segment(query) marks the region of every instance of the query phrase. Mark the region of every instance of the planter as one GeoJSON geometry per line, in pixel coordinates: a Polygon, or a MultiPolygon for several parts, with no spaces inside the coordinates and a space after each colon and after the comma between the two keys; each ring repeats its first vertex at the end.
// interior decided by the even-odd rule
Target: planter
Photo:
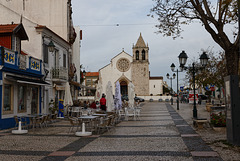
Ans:
{"type": "Polygon", "coordinates": [[[209,112],[211,112],[211,107],[213,107],[213,105],[211,104],[206,104],[206,110],[209,112]]]}
{"type": "Polygon", "coordinates": [[[213,130],[217,132],[226,132],[226,127],[213,127],[213,130]]]}

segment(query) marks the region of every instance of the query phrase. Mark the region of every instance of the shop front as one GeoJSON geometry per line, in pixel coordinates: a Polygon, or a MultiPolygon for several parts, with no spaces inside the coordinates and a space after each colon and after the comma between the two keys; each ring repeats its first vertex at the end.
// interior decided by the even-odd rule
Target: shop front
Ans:
{"type": "Polygon", "coordinates": [[[32,114],[38,114],[42,113],[41,109],[42,101],[42,86],[49,85],[41,79],[43,77],[42,72],[42,61],[26,55],[18,55],[18,53],[3,47],[0,47],[0,53],[1,53],[0,57],[5,58],[0,60],[0,64],[1,68],[0,73],[0,117],[0,129],[4,129],[14,127],[15,123],[14,116],[23,117],[32,114]]]}

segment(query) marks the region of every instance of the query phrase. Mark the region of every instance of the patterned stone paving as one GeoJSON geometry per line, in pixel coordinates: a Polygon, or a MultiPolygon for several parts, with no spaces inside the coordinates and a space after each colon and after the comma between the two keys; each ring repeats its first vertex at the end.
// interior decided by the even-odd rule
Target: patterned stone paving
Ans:
{"type": "Polygon", "coordinates": [[[72,133],[68,133],[69,127],[68,122],[60,122],[56,125],[41,129],[36,129],[34,132],[30,130],[29,134],[17,136],[10,133],[12,131],[0,131],[0,160],[22,160],[26,161],[30,160],[53,161],[53,160],[60,161],[91,160],[95,161],[104,160],[113,161],[120,160],[134,161],[145,160],[184,160],[188,161],[197,160],[223,160],[219,157],[218,153],[213,151],[192,128],[173,108],[169,103],[150,102],[143,105],[140,119],[135,121],[134,120],[124,121],[120,122],[117,126],[100,135],[93,135],[90,137],[77,137],[72,133]]]}

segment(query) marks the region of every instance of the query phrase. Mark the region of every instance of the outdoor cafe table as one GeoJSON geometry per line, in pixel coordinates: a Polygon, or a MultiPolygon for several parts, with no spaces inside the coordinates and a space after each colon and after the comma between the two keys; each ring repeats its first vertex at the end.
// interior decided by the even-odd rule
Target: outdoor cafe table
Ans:
{"type": "Polygon", "coordinates": [[[106,114],[100,114],[96,113],[98,114],[93,114],[93,116],[106,117],[108,115],[106,114]]]}
{"type": "Polygon", "coordinates": [[[35,118],[36,120],[37,115],[27,114],[29,115],[24,115],[18,116],[21,120],[21,121],[25,120],[23,121],[27,122],[27,117],[29,119],[29,123],[31,123],[27,126],[32,126],[34,129],[35,118]]]}
{"type": "Polygon", "coordinates": [[[90,127],[91,131],[93,128],[96,129],[96,121],[98,117],[99,119],[99,116],[95,116],[91,115],[87,116],[89,115],[85,116],[86,115],[82,116],[81,116],[77,118],[83,120],[83,122],[88,121],[90,121],[90,125],[89,123],[90,127]]]}

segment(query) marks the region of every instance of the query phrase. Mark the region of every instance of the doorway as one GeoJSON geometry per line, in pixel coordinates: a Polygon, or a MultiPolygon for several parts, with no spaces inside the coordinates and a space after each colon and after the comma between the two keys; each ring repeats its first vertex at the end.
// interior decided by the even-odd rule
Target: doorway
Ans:
{"type": "Polygon", "coordinates": [[[31,90],[31,114],[38,114],[39,110],[38,109],[38,104],[39,100],[38,102],[39,97],[38,92],[38,87],[32,87],[31,90]]]}
{"type": "Polygon", "coordinates": [[[128,85],[126,81],[121,81],[120,83],[121,91],[121,95],[128,95],[128,85]]]}

